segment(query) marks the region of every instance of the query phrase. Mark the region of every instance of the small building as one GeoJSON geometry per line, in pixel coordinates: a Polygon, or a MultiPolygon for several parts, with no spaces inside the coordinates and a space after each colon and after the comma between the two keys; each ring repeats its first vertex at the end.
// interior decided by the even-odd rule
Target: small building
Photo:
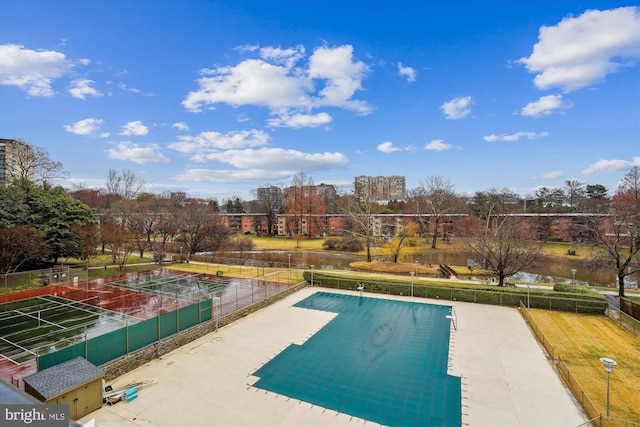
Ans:
{"type": "Polygon", "coordinates": [[[25,388],[25,392],[44,403],[57,404],[65,404],[69,406],[69,419],[76,420],[102,407],[103,403],[103,371],[80,356],[71,360],[49,368],[23,378],[25,388]]]}

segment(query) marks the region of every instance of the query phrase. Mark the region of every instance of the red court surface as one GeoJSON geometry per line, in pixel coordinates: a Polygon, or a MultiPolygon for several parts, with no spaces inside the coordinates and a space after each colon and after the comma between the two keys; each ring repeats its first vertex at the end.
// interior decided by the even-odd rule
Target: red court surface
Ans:
{"type": "MultiPolygon", "coordinates": [[[[142,273],[130,273],[73,284],[47,286],[0,296],[0,304],[47,295],[51,295],[79,302],[145,320],[193,304],[193,300],[186,298],[182,299],[150,292],[141,292],[137,290],[118,286],[124,282],[158,274],[184,277],[195,276],[204,283],[207,283],[220,299],[218,304],[213,309],[212,317],[218,318],[272,295],[284,289],[286,285],[258,280],[252,280],[216,277],[212,275],[194,274],[163,269],[159,269],[142,273]]],[[[0,355],[0,379],[24,387],[21,378],[36,372],[37,368],[35,359],[20,364],[0,355]]]]}

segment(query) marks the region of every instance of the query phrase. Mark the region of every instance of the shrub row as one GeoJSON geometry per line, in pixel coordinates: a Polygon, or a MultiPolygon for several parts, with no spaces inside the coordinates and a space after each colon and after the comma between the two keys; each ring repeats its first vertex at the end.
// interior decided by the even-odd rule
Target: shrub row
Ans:
{"type": "MultiPolygon", "coordinates": [[[[382,293],[396,295],[411,295],[418,297],[511,306],[518,307],[521,303],[529,307],[580,313],[603,314],[609,305],[606,297],[590,290],[582,289],[566,290],[559,292],[544,289],[526,288],[509,288],[468,284],[451,284],[419,282],[412,284],[406,280],[388,278],[356,277],[335,272],[321,272],[313,270],[313,284],[325,287],[341,289],[357,290],[359,283],[364,283],[364,292],[382,293]]],[[[311,282],[311,271],[304,271],[304,277],[306,281],[311,282]]]]}

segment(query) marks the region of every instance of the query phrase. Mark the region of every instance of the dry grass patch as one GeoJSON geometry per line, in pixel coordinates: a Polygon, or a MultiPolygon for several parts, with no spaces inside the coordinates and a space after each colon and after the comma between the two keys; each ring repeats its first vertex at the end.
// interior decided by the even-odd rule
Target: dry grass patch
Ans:
{"type": "MultiPolygon", "coordinates": [[[[431,276],[440,275],[441,273],[437,265],[426,265],[411,263],[406,263],[400,262],[396,263],[390,262],[373,262],[359,261],[350,263],[350,267],[356,270],[361,271],[395,274],[409,274],[412,272],[417,272],[418,276],[423,275],[431,276]]],[[[472,271],[466,266],[449,266],[460,276],[476,276],[491,275],[491,273],[485,270],[475,269],[472,271]]]]}
{"type": "Polygon", "coordinates": [[[621,328],[615,323],[604,316],[579,314],[531,309],[530,313],[534,320],[555,349],[555,354],[568,363],[571,372],[597,409],[604,415],[606,411],[606,374],[599,359],[604,356],[614,359],[618,364],[611,373],[610,392],[610,417],[640,423],[640,339],[621,328]]]}
{"type": "Polygon", "coordinates": [[[298,283],[304,280],[302,270],[292,268],[290,272],[286,269],[281,268],[246,266],[221,264],[201,263],[186,263],[182,264],[175,264],[168,267],[169,269],[173,270],[214,275],[220,270],[223,277],[228,277],[249,279],[254,278],[264,279],[268,281],[282,283],[293,284],[298,283]]]}
{"type": "Polygon", "coordinates": [[[251,239],[258,250],[274,250],[293,251],[300,250],[298,251],[311,250],[323,250],[322,244],[326,239],[322,238],[316,239],[303,238],[299,240],[293,238],[273,236],[260,237],[252,235],[242,236],[251,239]]]}

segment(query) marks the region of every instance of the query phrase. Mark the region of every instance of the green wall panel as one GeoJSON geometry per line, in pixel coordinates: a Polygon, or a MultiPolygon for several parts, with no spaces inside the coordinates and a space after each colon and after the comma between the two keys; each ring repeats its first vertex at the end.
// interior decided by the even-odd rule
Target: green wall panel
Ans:
{"type": "Polygon", "coordinates": [[[88,351],[87,360],[88,360],[95,365],[100,365],[107,362],[122,356],[126,354],[126,328],[122,328],[88,340],[88,351]]]}
{"type": "Polygon", "coordinates": [[[185,307],[178,309],[179,318],[179,322],[180,330],[184,330],[196,325],[199,323],[199,316],[198,303],[185,307]]]}
{"type": "Polygon", "coordinates": [[[158,340],[158,318],[156,317],[128,326],[128,351],[131,352],[144,347],[158,340]]]}
{"type": "Polygon", "coordinates": [[[43,355],[38,358],[38,371],[43,370],[75,358],[79,356],[81,357],[85,357],[85,342],[83,341],[53,352],[43,355]]]}
{"type": "Polygon", "coordinates": [[[160,337],[161,339],[174,334],[177,332],[177,311],[173,311],[168,313],[162,314],[160,317],[160,337]]]}

